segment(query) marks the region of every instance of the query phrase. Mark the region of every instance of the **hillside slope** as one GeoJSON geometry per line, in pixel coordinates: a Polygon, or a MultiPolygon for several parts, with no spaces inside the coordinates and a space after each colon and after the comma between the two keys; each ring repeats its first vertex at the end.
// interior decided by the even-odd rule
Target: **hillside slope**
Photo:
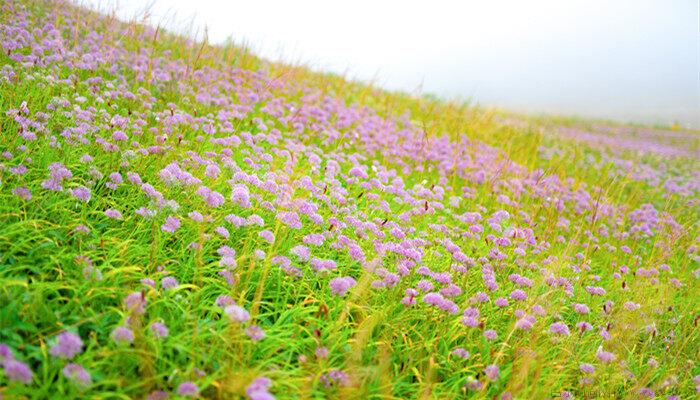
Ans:
{"type": "Polygon", "coordinates": [[[74,7],[71,3],[11,0],[0,5],[0,363],[0,398],[151,398],[181,397],[270,399],[351,398],[489,399],[693,397],[700,388],[698,313],[700,183],[697,133],[519,118],[457,104],[393,93],[293,66],[270,63],[234,46],[217,47],[74,7]]]}

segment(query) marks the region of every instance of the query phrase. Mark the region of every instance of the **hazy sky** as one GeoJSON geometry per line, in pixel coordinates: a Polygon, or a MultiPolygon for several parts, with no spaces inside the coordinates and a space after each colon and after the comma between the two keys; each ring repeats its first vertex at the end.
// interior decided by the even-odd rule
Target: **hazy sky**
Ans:
{"type": "Polygon", "coordinates": [[[146,4],[150,4],[152,24],[161,24],[172,30],[186,29],[192,21],[195,27],[207,27],[210,42],[220,43],[230,36],[236,43],[246,43],[258,54],[271,59],[305,63],[315,69],[344,73],[349,77],[372,81],[385,88],[427,92],[446,97],[457,97],[488,106],[499,106],[518,111],[570,114],[654,123],[678,121],[684,125],[700,126],[700,8],[698,0],[562,0],[404,1],[356,0],[352,1],[308,0],[285,1],[259,0],[150,0],[81,0],[105,11],[117,10],[119,16],[126,19],[142,15],[146,4]]]}

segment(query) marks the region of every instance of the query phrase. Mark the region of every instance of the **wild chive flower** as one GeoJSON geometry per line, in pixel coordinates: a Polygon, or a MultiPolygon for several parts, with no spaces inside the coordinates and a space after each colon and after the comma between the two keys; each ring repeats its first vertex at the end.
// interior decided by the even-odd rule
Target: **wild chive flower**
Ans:
{"type": "Polygon", "coordinates": [[[250,318],[250,314],[244,308],[234,304],[235,305],[230,305],[225,307],[224,312],[233,322],[242,323],[247,322],[250,318]]]}
{"type": "Polygon", "coordinates": [[[161,284],[162,288],[166,290],[173,289],[177,288],[179,284],[178,284],[177,280],[173,277],[167,276],[168,277],[164,277],[161,281],[161,284]]]}
{"type": "Polygon", "coordinates": [[[489,330],[484,331],[484,336],[487,340],[492,341],[496,339],[497,337],[498,336],[496,331],[491,329],[489,330]]]}
{"type": "Polygon", "coordinates": [[[119,326],[112,331],[111,336],[114,341],[118,343],[132,343],[134,339],[134,334],[132,330],[124,326],[119,326]]]}
{"type": "Polygon", "coordinates": [[[56,341],[49,351],[52,356],[69,360],[75,357],[75,355],[82,352],[83,343],[80,337],[76,334],[68,331],[64,331],[57,336],[56,341]]]}
{"type": "Polygon", "coordinates": [[[308,261],[310,257],[310,252],[308,248],[308,247],[302,245],[298,245],[293,247],[290,251],[290,253],[296,256],[302,261],[308,261]]]}
{"type": "Polygon", "coordinates": [[[113,209],[109,209],[104,212],[105,216],[106,216],[112,219],[121,220],[123,217],[121,213],[117,210],[113,209]]]}
{"type": "Polygon", "coordinates": [[[246,328],[245,332],[248,337],[253,341],[256,342],[261,340],[265,338],[265,333],[263,329],[256,325],[250,325],[250,326],[246,328]]]}
{"type": "Polygon", "coordinates": [[[500,373],[499,368],[497,365],[493,364],[487,366],[484,370],[484,374],[488,377],[489,380],[494,381],[498,379],[500,373]]]}
{"type": "Polygon", "coordinates": [[[17,187],[12,189],[12,193],[16,196],[26,201],[31,200],[32,196],[31,191],[26,187],[17,187]]]}
{"type": "Polygon", "coordinates": [[[129,311],[133,312],[138,315],[142,315],[145,311],[145,307],[147,303],[145,296],[145,292],[134,292],[124,297],[124,302],[125,308],[129,311]]]}
{"type": "Polygon", "coordinates": [[[588,314],[590,310],[588,306],[584,304],[574,304],[573,307],[576,312],[580,314],[588,314]]]}
{"type": "Polygon", "coordinates": [[[274,242],[275,238],[274,234],[269,230],[264,230],[260,232],[259,231],[259,236],[271,244],[274,242]]]}
{"type": "Polygon", "coordinates": [[[25,384],[30,384],[33,378],[33,374],[30,368],[24,363],[18,360],[12,359],[6,359],[2,364],[6,375],[9,380],[21,382],[25,384]]]}
{"type": "Polygon", "coordinates": [[[236,304],[235,302],[230,296],[226,295],[219,295],[215,301],[216,305],[223,308],[227,306],[236,304]]]}
{"type": "Polygon", "coordinates": [[[562,335],[564,336],[568,336],[570,332],[568,326],[562,322],[556,322],[550,325],[550,332],[556,334],[562,335]]]}
{"type": "Polygon", "coordinates": [[[324,374],[320,377],[320,382],[327,388],[335,386],[344,386],[349,383],[349,379],[346,373],[338,369],[334,369],[324,374]]]}
{"type": "Polygon", "coordinates": [[[329,351],[329,349],[325,347],[317,347],[315,350],[315,355],[318,359],[322,359],[327,358],[329,351]]]}
{"type": "Polygon", "coordinates": [[[153,334],[156,338],[164,338],[168,336],[169,335],[169,331],[166,325],[160,322],[153,322],[150,327],[153,334]]]}
{"type": "Polygon", "coordinates": [[[221,226],[217,226],[214,230],[215,232],[224,238],[227,239],[230,237],[230,233],[229,232],[225,227],[221,226]]]}
{"type": "Polygon", "coordinates": [[[196,397],[199,393],[199,388],[194,382],[188,381],[182,383],[178,386],[176,391],[178,395],[185,397],[196,397]]]}
{"type": "Polygon", "coordinates": [[[600,360],[606,363],[610,363],[616,359],[616,357],[613,353],[602,350],[602,346],[599,346],[596,352],[596,357],[600,360]]]}
{"type": "Polygon", "coordinates": [[[269,389],[273,382],[268,378],[264,377],[259,377],[254,380],[246,387],[245,392],[249,399],[250,400],[273,400],[276,398],[271,394],[269,393],[269,389]]]}
{"type": "Polygon", "coordinates": [[[593,374],[595,371],[595,367],[591,364],[586,363],[582,363],[579,367],[581,371],[587,374],[593,374]]]}
{"type": "Polygon", "coordinates": [[[330,281],[329,284],[332,294],[340,296],[344,296],[349,289],[356,285],[356,280],[351,277],[338,277],[340,278],[335,278],[330,281]]]}
{"type": "Polygon", "coordinates": [[[147,400],[166,400],[169,398],[169,394],[166,392],[161,390],[157,390],[152,392],[148,395],[147,400]]]}
{"type": "Polygon", "coordinates": [[[88,202],[89,201],[91,197],[91,193],[89,189],[83,186],[78,187],[70,190],[71,195],[77,199],[80,200],[84,202],[88,202]]]}
{"type": "Polygon", "coordinates": [[[91,377],[87,370],[82,366],[78,364],[74,363],[70,363],[65,366],[62,371],[64,376],[69,379],[73,381],[80,386],[85,387],[91,385],[92,381],[91,377]]]}
{"type": "Polygon", "coordinates": [[[452,354],[463,359],[465,359],[469,358],[470,354],[468,351],[463,348],[459,347],[461,348],[457,348],[452,351],[452,354]]]}
{"type": "Polygon", "coordinates": [[[12,351],[7,345],[0,343],[0,366],[5,360],[9,360],[14,359],[14,357],[12,351]]]}
{"type": "Polygon", "coordinates": [[[173,233],[177,230],[179,229],[181,224],[179,219],[171,216],[167,216],[165,223],[161,226],[161,230],[164,232],[173,233]]]}

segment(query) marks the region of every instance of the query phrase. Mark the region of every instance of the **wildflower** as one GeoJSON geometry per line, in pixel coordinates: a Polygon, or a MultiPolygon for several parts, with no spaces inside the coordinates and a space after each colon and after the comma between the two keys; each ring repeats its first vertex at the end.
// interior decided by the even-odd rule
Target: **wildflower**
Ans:
{"type": "Polygon", "coordinates": [[[124,297],[124,304],[126,309],[133,312],[138,315],[142,315],[145,311],[145,307],[147,302],[145,296],[145,292],[134,292],[124,297]]]}
{"type": "Polygon", "coordinates": [[[484,336],[487,340],[492,341],[496,339],[497,337],[498,336],[496,331],[491,329],[489,330],[484,331],[484,336]]]}
{"type": "Polygon", "coordinates": [[[344,386],[349,383],[349,379],[346,373],[338,369],[334,369],[329,371],[328,373],[322,375],[319,382],[323,383],[326,388],[329,388],[333,386],[344,386]]]}
{"type": "Polygon", "coordinates": [[[524,291],[520,289],[515,289],[517,290],[512,291],[510,295],[511,299],[518,301],[523,301],[527,299],[527,295],[524,291]]]}
{"type": "Polygon", "coordinates": [[[595,371],[595,367],[591,364],[586,363],[582,363],[579,367],[581,371],[587,374],[593,374],[595,371]]]}
{"type": "Polygon", "coordinates": [[[317,347],[315,351],[315,354],[318,359],[322,359],[327,358],[329,352],[328,348],[324,347],[317,347]]]}
{"type": "Polygon", "coordinates": [[[256,342],[261,340],[265,337],[265,333],[263,329],[256,325],[251,325],[246,329],[245,333],[252,341],[256,342]]]}
{"type": "Polygon", "coordinates": [[[271,379],[264,377],[259,377],[254,380],[246,387],[245,392],[249,399],[250,400],[273,400],[275,399],[273,395],[269,393],[269,389],[272,383],[271,379]]]}
{"type": "Polygon", "coordinates": [[[74,363],[70,363],[65,366],[62,371],[64,376],[69,379],[72,380],[81,386],[89,386],[92,382],[91,376],[86,369],[82,366],[78,364],[74,363]]]}
{"type": "Polygon", "coordinates": [[[64,331],[57,336],[56,342],[49,351],[52,356],[60,358],[69,359],[69,360],[75,357],[75,355],[82,352],[83,343],[80,337],[76,334],[68,331],[64,331]]]}
{"type": "Polygon", "coordinates": [[[234,304],[235,305],[229,305],[225,307],[224,312],[232,321],[240,323],[247,322],[250,318],[250,314],[244,308],[234,304]]]}
{"type": "Polygon", "coordinates": [[[150,327],[153,334],[156,338],[164,338],[168,336],[169,335],[169,331],[166,325],[160,322],[153,322],[150,327]]]}
{"type": "Polygon", "coordinates": [[[463,348],[459,347],[461,348],[457,348],[452,351],[452,354],[463,359],[465,359],[469,358],[470,354],[468,351],[463,348]]]}
{"type": "Polygon", "coordinates": [[[167,392],[161,390],[157,390],[152,392],[148,395],[147,400],[165,400],[169,398],[169,396],[167,392]]]}
{"type": "Polygon", "coordinates": [[[178,283],[176,279],[174,277],[166,276],[168,277],[164,277],[161,281],[161,284],[162,288],[166,290],[173,289],[178,287],[178,283]]]}
{"type": "Polygon", "coordinates": [[[269,230],[264,230],[259,233],[259,236],[271,244],[274,242],[275,238],[274,234],[269,230]]]}
{"type": "Polygon", "coordinates": [[[105,216],[106,216],[112,219],[121,220],[123,217],[121,213],[117,210],[113,209],[109,209],[104,212],[105,216]]]}
{"type": "Polygon", "coordinates": [[[236,304],[235,302],[230,296],[226,295],[219,295],[215,301],[216,305],[223,308],[227,306],[236,304]]]}
{"type": "Polygon", "coordinates": [[[285,225],[293,229],[302,229],[302,224],[298,215],[296,212],[284,212],[279,214],[278,214],[277,218],[281,220],[285,225]]]}
{"type": "Polygon", "coordinates": [[[112,331],[111,336],[114,341],[118,343],[132,343],[134,339],[134,334],[132,330],[128,328],[123,326],[119,326],[112,331]]]}
{"type": "Polygon", "coordinates": [[[356,285],[356,280],[351,277],[338,277],[340,278],[335,278],[330,281],[329,284],[332,293],[341,297],[345,295],[348,290],[352,287],[356,285]]]}
{"type": "Polygon", "coordinates": [[[230,237],[230,233],[229,232],[225,227],[221,226],[217,226],[214,230],[215,232],[224,238],[227,239],[230,237]]]}
{"type": "Polygon", "coordinates": [[[191,381],[187,381],[182,383],[178,386],[176,391],[178,395],[186,397],[195,397],[199,394],[199,389],[197,385],[191,381]]]}
{"type": "Polygon", "coordinates": [[[32,195],[30,190],[26,187],[17,187],[12,189],[12,193],[16,196],[26,201],[30,200],[32,199],[32,195]]]}
{"type": "Polygon", "coordinates": [[[596,353],[596,357],[600,360],[604,362],[609,363],[615,360],[617,358],[616,357],[613,353],[602,350],[602,346],[599,346],[596,353]]]}
{"type": "Polygon", "coordinates": [[[161,226],[161,230],[164,232],[173,233],[180,228],[180,224],[181,224],[179,219],[171,216],[167,216],[165,223],[161,226]]]}
{"type": "Polygon", "coordinates": [[[298,245],[293,247],[290,251],[290,253],[296,256],[302,261],[308,261],[310,257],[310,252],[308,248],[308,247],[302,245],[298,245]]]}
{"type": "Polygon", "coordinates": [[[6,375],[9,380],[13,381],[17,381],[21,382],[25,384],[29,384],[32,380],[33,374],[30,368],[24,363],[18,360],[12,359],[6,359],[2,364],[6,375]]]}
{"type": "Polygon", "coordinates": [[[79,187],[70,190],[71,195],[77,199],[83,201],[83,202],[87,202],[89,201],[91,197],[91,193],[89,189],[83,186],[79,186],[79,187]]]}
{"type": "Polygon", "coordinates": [[[550,332],[556,334],[562,335],[564,336],[568,336],[570,332],[568,326],[562,322],[554,322],[550,327],[550,332]]]}
{"type": "Polygon", "coordinates": [[[500,373],[499,368],[497,365],[493,364],[492,365],[488,365],[484,370],[485,375],[490,379],[488,380],[494,381],[498,378],[500,373]]]}

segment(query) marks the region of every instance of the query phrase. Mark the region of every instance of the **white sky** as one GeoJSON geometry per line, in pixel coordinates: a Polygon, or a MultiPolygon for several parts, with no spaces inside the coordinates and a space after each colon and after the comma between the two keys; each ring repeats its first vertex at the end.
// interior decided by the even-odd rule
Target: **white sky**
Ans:
{"type": "Polygon", "coordinates": [[[518,111],[569,114],[653,123],[678,122],[700,128],[700,8],[698,0],[569,0],[397,1],[247,0],[77,0],[105,11],[116,10],[119,16],[126,19],[141,15],[148,4],[152,15],[150,22],[178,31],[207,27],[210,42],[221,43],[229,36],[237,43],[246,43],[258,54],[270,59],[304,63],[314,69],[344,73],[349,77],[374,82],[384,88],[433,93],[448,98],[457,97],[488,106],[498,106],[518,111]]]}

